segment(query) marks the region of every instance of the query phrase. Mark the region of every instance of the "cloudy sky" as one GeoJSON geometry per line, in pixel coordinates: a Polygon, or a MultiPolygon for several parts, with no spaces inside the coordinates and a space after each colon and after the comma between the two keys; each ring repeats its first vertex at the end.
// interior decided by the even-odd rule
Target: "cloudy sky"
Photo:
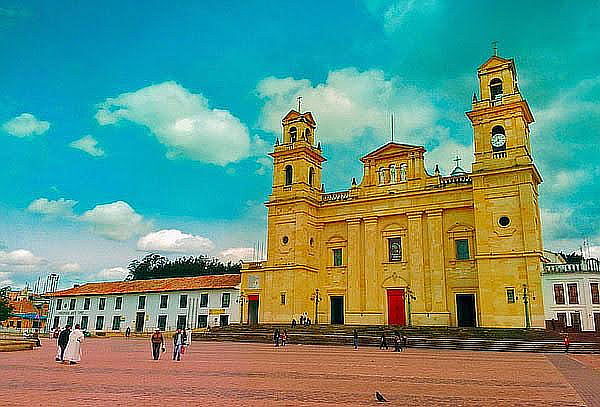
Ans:
{"type": "Polygon", "coordinates": [[[491,41],[499,41],[500,56],[516,58],[521,88],[534,113],[533,144],[535,159],[543,175],[542,199],[545,247],[568,251],[578,248],[585,237],[600,255],[599,180],[600,75],[597,64],[600,53],[600,2],[548,2],[412,0],[267,2],[179,1],[106,1],[92,7],[89,2],[1,1],[0,8],[0,285],[20,286],[50,272],[59,272],[62,286],[85,281],[123,278],[128,262],[152,250],[170,255],[207,254],[232,260],[251,255],[254,242],[266,239],[264,202],[270,192],[271,164],[267,156],[280,130],[280,119],[302,94],[305,109],[313,111],[318,122],[317,136],[328,159],[323,177],[328,191],[345,189],[362,171],[357,158],[389,140],[389,112],[395,112],[397,140],[426,146],[429,170],[438,162],[445,173],[451,170],[451,160],[458,152],[470,166],[472,133],[465,115],[476,87],[476,68],[491,55],[491,41]]]}

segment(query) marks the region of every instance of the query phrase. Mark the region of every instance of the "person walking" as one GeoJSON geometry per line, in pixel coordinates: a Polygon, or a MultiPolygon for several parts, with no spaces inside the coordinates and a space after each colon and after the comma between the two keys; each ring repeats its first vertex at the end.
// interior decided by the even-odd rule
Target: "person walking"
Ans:
{"type": "Polygon", "coordinates": [[[384,348],[387,350],[389,349],[386,336],[385,333],[385,331],[383,331],[381,337],[380,342],[380,346],[379,348],[380,350],[384,348]]]}
{"type": "Polygon", "coordinates": [[[279,345],[280,332],[278,328],[275,328],[273,335],[274,346],[276,347],[280,346],[279,345]]]}
{"type": "Polygon", "coordinates": [[[403,348],[407,348],[408,346],[408,340],[407,336],[403,334],[402,337],[402,346],[403,348]]]}
{"type": "Polygon", "coordinates": [[[130,337],[131,333],[131,328],[128,326],[126,329],[125,333],[125,337],[128,338],[130,337]]]}
{"type": "Polygon", "coordinates": [[[69,337],[68,343],[65,349],[64,356],[64,362],[68,362],[69,364],[73,365],[81,361],[81,344],[84,339],[84,335],[80,328],[80,324],[76,324],[74,330],[70,332],[69,337]]]}
{"type": "Polygon", "coordinates": [[[357,348],[358,350],[358,333],[356,329],[354,329],[353,334],[353,343],[355,351],[357,348]]]}
{"type": "Polygon", "coordinates": [[[285,328],[281,334],[281,344],[282,346],[286,346],[287,338],[287,331],[285,328]]]}
{"type": "Polygon", "coordinates": [[[394,340],[393,338],[394,344],[394,352],[400,352],[402,351],[401,344],[401,339],[399,333],[396,332],[394,335],[394,340]]]}
{"type": "Polygon", "coordinates": [[[64,356],[65,350],[68,344],[71,331],[71,327],[70,325],[66,325],[64,329],[60,332],[58,337],[57,344],[59,349],[57,354],[56,361],[60,361],[61,363],[64,359],[64,356]]]}
{"type": "Polygon", "coordinates": [[[568,353],[569,351],[570,343],[570,339],[568,335],[569,334],[565,334],[563,342],[565,347],[565,353],[568,353]]]}
{"type": "Polygon", "coordinates": [[[155,331],[151,337],[152,353],[154,361],[155,360],[159,360],[161,350],[161,348],[163,352],[165,350],[164,345],[164,339],[162,334],[159,328],[156,328],[155,331]]]}
{"type": "Polygon", "coordinates": [[[176,333],[173,336],[173,343],[174,347],[173,352],[173,360],[181,361],[181,353],[183,346],[185,343],[185,339],[183,333],[181,329],[177,329],[176,333]]]}

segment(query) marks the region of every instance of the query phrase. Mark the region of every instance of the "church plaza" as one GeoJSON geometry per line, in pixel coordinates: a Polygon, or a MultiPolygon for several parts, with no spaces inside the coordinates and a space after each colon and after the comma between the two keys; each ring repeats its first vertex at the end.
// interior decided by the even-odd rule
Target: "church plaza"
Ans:
{"type": "Polygon", "coordinates": [[[0,405],[141,405],[147,403],[157,405],[194,405],[201,400],[203,405],[224,406],[252,405],[257,406],[366,406],[377,405],[374,392],[379,391],[391,402],[385,405],[414,405],[479,406],[483,405],[564,406],[600,405],[600,396],[592,390],[600,388],[600,361],[592,355],[581,355],[447,351],[412,349],[399,353],[371,348],[364,348],[290,345],[278,348],[263,344],[219,342],[194,342],[180,363],[170,361],[170,345],[159,362],[151,361],[149,341],[140,339],[111,338],[107,339],[90,339],[84,342],[82,364],[73,367],[54,362],[55,346],[53,341],[45,340],[41,349],[0,354],[3,378],[0,382],[0,405]]]}

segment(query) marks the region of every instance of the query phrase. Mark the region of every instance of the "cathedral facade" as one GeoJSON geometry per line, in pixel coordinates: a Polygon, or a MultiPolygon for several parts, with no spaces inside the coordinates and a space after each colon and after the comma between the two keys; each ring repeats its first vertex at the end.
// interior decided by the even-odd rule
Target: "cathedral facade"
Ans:
{"type": "Polygon", "coordinates": [[[246,323],[286,323],[306,312],[313,323],[332,324],[511,327],[542,327],[544,323],[541,282],[542,247],[538,187],[542,180],[532,158],[529,126],[534,120],[528,104],[519,91],[514,60],[492,56],[478,69],[479,95],[473,95],[472,108],[467,114],[473,128],[475,159],[470,173],[457,167],[450,175],[430,174],[425,170],[424,147],[391,142],[360,158],[364,166],[362,180],[346,191],[325,193],[321,185],[323,157],[320,146],[315,141],[316,120],[310,112],[291,111],[282,119],[282,139],[270,154],[274,161],[272,192],[268,201],[268,232],[267,261],[244,263],[242,271],[242,320],[246,323]]]}

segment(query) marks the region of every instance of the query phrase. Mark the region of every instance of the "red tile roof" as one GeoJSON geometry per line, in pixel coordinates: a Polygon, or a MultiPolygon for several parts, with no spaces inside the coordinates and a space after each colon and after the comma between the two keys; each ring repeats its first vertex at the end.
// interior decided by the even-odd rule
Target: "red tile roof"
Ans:
{"type": "Polygon", "coordinates": [[[118,294],[148,292],[180,291],[185,290],[212,289],[234,288],[240,284],[241,278],[240,274],[227,274],[225,275],[214,275],[191,277],[144,280],[125,281],[90,283],[69,289],[45,294],[48,296],[55,297],[74,296],[118,294]]]}

